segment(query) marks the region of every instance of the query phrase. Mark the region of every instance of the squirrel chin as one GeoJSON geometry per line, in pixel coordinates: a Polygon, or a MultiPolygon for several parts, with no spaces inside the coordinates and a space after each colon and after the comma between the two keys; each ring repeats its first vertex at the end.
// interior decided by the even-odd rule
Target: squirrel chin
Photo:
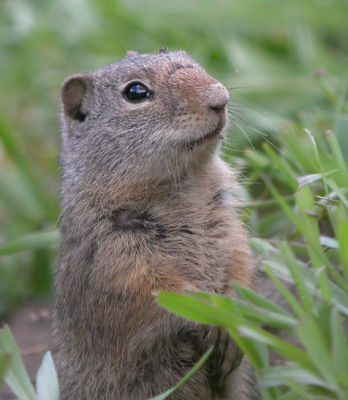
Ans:
{"type": "Polygon", "coordinates": [[[224,131],[219,127],[214,130],[204,135],[203,135],[196,139],[190,141],[184,144],[183,148],[191,151],[196,147],[206,143],[217,139],[218,140],[223,140],[224,138],[222,131],[224,131]]]}

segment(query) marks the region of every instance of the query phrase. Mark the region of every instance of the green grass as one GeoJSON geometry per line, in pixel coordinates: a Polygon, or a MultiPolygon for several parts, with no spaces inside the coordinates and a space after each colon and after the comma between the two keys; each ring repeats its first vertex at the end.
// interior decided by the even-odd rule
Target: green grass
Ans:
{"type": "MultiPolygon", "coordinates": [[[[239,299],[227,304],[215,298],[204,299],[217,317],[220,310],[239,317],[236,324],[228,328],[255,366],[265,399],[326,398],[348,399],[344,378],[347,374],[346,334],[342,328],[348,314],[348,227],[348,104],[347,99],[348,31],[347,24],[348,2],[344,0],[297,0],[289,1],[261,0],[184,0],[173,1],[135,0],[77,0],[72,4],[65,0],[3,0],[0,6],[0,316],[9,315],[15,306],[31,297],[50,296],[52,279],[58,256],[59,191],[57,157],[59,146],[59,90],[62,80],[72,73],[87,72],[121,58],[128,49],[149,53],[163,47],[186,50],[214,76],[231,89],[229,136],[223,146],[223,158],[240,173],[247,195],[242,217],[250,230],[251,243],[258,265],[273,281],[293,310],[292,314],[278,309],[242,289],[238,289],[239,299]],[[296,350],[268,335],[260,327],[265,320],[297,338],[299,346],[296,350]],[[284,355],[289,364],[276,370],[267,365],[266,346],[284,355]],[[283,285],[283,280],[295,282],[298,300],[294,298],[283,285]]],[[[8,359],[0,354],[0,376],[8,359]]],[[[194,299],[196,305],[201,309],[202,298],[194,299]]]]}
{"type": "MultiPolygon", "coordinates": [[[[302,147],[298,146],[300,139],[292,134],[284,137],[284,156],[275,156],[267,147],[261,154],[279,173],[270,175],[269,170],[263,171],[262,178],[266,190],[280,207],[278,211],[290,226],[284,239],[273,237],[269,239],[252,238],[250,242],[262,271],[274,284],[274,292],[278,291],[283,304],[282,308],[252,291],[234,284],[238,297],[232,300],[217,296],[192,292],[189,296],[167,293],[161,293],[158,297],[159,304],[179,315],[197,322],[225,327],[244,352],[254,367],[264,399],[338,399],[343,400],[348,398],[348,344],[347,340],[348,302],[348,169],[335,134],[331,132],[314,136],[308,131],[307,141],[302,142],[302,147]],[[282,365],[270,366],[268,350],[272,350],[284,359],[282,365]],[[282,190],[287,193],[287,201],[277,186],[277,181],[282,178],[282,190]],[[278,335],[266,331],[265,326],[277,329],[278,335]],[[289,289],[285,282],[294,284],[295,296],[289,289]],[[299,162],[304,155],[308,161],[307,166],[299,162]],[[294,140],[297,145],[291,148],[288,140],[294,140]]],[[[348,123],[345,130],[337,133],[348,136],[348,123]]]]}

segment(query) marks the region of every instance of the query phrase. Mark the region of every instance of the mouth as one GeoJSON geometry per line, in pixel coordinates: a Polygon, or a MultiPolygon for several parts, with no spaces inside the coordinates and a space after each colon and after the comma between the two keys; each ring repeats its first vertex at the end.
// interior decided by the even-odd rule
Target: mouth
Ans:
{"type": "Polygon", "coordinates": [[[195,147],[212,140],[217,138],[219,139],[223,139],[222,135],[221,134],[221,128],[218,128],[198,138],[185,143],[183,147],[186,149],[191,150],[195,147]]]}

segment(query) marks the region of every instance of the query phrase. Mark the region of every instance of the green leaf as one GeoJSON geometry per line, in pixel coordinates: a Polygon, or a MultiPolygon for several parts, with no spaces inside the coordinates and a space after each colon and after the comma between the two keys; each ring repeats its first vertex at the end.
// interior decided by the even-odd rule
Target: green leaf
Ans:
{"type": "Polygon", "coordinates": [[[256,324],[265,324],[265,325],[286,330],[286,331],[291,330],[292,327],[296,325],[297,321],[291,315],[284,312],[280,313],[276,313],[272,311],[266,310],[261,307],[253,305],[247,302],[242,301],[237,299],[232,300],[237,306],[244,318],[249,321],[256,324]]]}
{"type": "Polygon", "coordinates": [[[296,190],[298,187],[298,183],[289,166],[284,161],[282,162],[278,154],[267,144],[264,144],[264,149],[266,152],[270,157],[274,163],[277,169],[281,172],[282,176],[293,190],[296,190]]]}
{"type": "Polygon", "coordinates": [[[232,282],[232,286],[235,288],[237,293],[239,297],[247,299],[255,305],[269,311],[286,316],[290,316],[290,314],[286,311],[281,308],[281,307],[262,296],[250,289],[239,285],[237,282],[232,282]]]}
{"type": "Polygon", "coordinates": [[[334,364],[336,370],[341,372],[343,375],[348,376],[348,353],[347,336],[343,324],[343,322],[336,307],[331,310],[330,329],[332,343],[331,345],[334,364]]]}
{"type": "Polygon", "coordinates": [[[329,215],[330,221],[336,235],[337,237],[338,235],[338,227],[341,222],[348,221],[348,208],[346,208],[342,203],[337,206],[329,206],[327,209],[329,215]]]}
{"type": "Polygon", "coordinates": [[[230,313],[209,304],[207,304],[197,299],[184,295],[166,292],[160,292],[157,296],[157,302],[166,309],[184,318],[205,324],[231,328],[235,327],[239,316],[235,313],[230,313]]]}
{"type": "Polygon", "coordinates": [[[311,175],[307,175],[299,177],[297,179],[299,185],[299,189],[303,188],[303,187],[319,180],[322,179],[322,174],[309,174],[311,175]]]}
{"type": "Polygon", "coordinates": [[[338,232],[338,238],[340,250],[340,256],[342,264],[342,268],[346,279],[348,282],[348,222],[344,221],[338,225],[337,234],[338,232]]]}
{"type": "Polygon", "coordinates": [[[202,367],[209,357],[214,348],[212,345],[196,364],[184,377],[179,383],[169,390],[162,394],[151,399],[152,400],[163,400],[167,398],[179,388],[186,382],[193,377],[198,370],[202,367]]]}
{"type": "Polygon", "coordinates": [[[266,157],[260,152],[255,150],[249,149],[247,149],[244,153],[244,155],[253,166],[258,167],[259,167],[264,170],[266,168],[267,168],[270,163],[269,159],[266,157]]]}
{"type": "Polygon", "coordinates": [[[339,245],[336,239],[333,239],[333,238],[321,235],[320,238],[320,242],[321,246],[337,250],[339,249],[339,245]]]}
{"type": "Polygon", "coordinates": [[[15,177],[2,174],[0,174],[0,200],[6,208],[7,211],[11,213],[10,215],[15,217],[20,223],[34,224],[42,218],[42,208],[32,198],[24,186],[17,183],[15,177]]]}
{"type": "MultiPolygon", "coordinates": [[[[344,154],[341,150],[335,134],[331,131],[327,131],[327,138],[337,167],[344,178],[344,184],[348,187],[348,167],[346,163],[344,158],[344,154]]],[[[345,150],[348,151],[347,141],[348,131],[348,119],[340,118],[336,126],[338,129],[338,134],[340,138],[342,146],[345,146],[345,150]]],[[[344,150],[344,147],[341,148],[344,150]]]]}
{"type": "Polygon", "coordinates": [[[336,117],[335,126],[336,138],[342,155],[345,159],[345,163],[348,163],[348,117],[343,115],[337,118],[336,117]]]}
{"type": "MultiPolygon", "coordinates": [[[[319,244],[319,231],[318,222],[317,211],[314,205],[313,196],[311,190],[309,186],[306,186],[298,190],[296,194],[296,204],[298,205],[299,211],[300,222],[302,227],[300,232],[303,232],[306,237],[311,236],[312,238],[312,246],[314,243],[317,247],[319,244]]],[[[323,264],[320,263],[319,266],[315,265],[315,266],[319,267],[323,264]]]]}
{"type": "Polygon", "coordinates": [[[266,266],[264,270],[267,275],[271,280],[280,293],[288,303],[292,309],[296,314],[299,318],[303,316],[305,312],[295,298],[291,293],[277,278],[273,272],[270,267],[266,266]]]}
{"type": "Polygon", "coordinates": [[[246,338],[243,338],[238,334],[237,325],[242,322],[239,306],[234,300],[228,297],[216,296],[210,294],[198,292],[192,292],[189,294],[202,300],[198,300],[187,296],[164,292],[160,292],[157,298],[158,303],[168,310],[187,319],[206,324],[226,327],[234,340],[255,366],[260,367],[264,366],[264,360],[258,344],[246,338]]]}
{"type": "Polygon", "coordinates": [[[330,286],[330,290],[332,295],[333,302],[341,312],[347,316],[348,316],[348,296],[346,292],[342,290],[342,289],[332,282],[329,283],[330,286]]]}
{"type": "Polygon", "coordinates": [[[11,242],[0,247],[0,257],[18,253],[26,251],[30,251],[49,246],[53,245],[58,246],[60,237],[58,231],[54,231],[50,232],[37,232],[25,235],[11,242]]]}
{"type": "Polygon", "coordinates": [[[298,338],[304,346],[306,350],[309,357],[310,357],[316,368],[321,374],[325,381],[334,387],[335,383],[336,383],[333,370],[332,372],[330,359],[329,354],[328,344],[324,339],[320,328],[314,318],[308,316],[296,329],[298,338]]]}
{"type": "MultiPolygon", "coordinates": [[[[320,235],[318,222],[318,218],[312,216],[317,214],[316,213],[312,195],[309,185],[299,190],[296,195],[296,203],[299,209],[300,220],[301,229],[299,230],[303,233],[308,244],[308,250],[313,267],[317,270],[327,267],[331,274],[337,282],[341,282],[340,276],[325,256],[320,245],[320,235]]],[[[319,282],[323,298],[329,303],[331,302],[331,294],[326,273],[323,269],[319,274],[319,282]]]]}
{"type": "MultiPolygon", "coordinates": [[[[290,400],[309,399],[314,400],[314,398],[310,396],[309,392],[309,388],[301,384],[299,384],[292,380],[290,380],[286,382],[286,386],[291,390],[287,392],[281,396],[277,397],[276,396],[276,400],[290,400]]],[[[315,399],[318,400],[320,399],[315,399]]]]}
{"type": "Polygon", "coordinates": [[[257,238],[250,238],[249,241],[250,246],[254,252],[268,259],[269,258],[279,258],[280,253],[278,249],[268,242],[264,240],[257,238]]]}
{"type": "Polygon", "coordinates": [[[283,198],[271,181],[266,177],[263,177],[264,180],[266,184],[272,195],[277,201],[289,219],[299,231],[302,231],[302,226],[299,220],[291,208],[283,198]]]}
{"type": "Polygon", "coordinates": [[[238,307],[237,306],[233,300],[229,296],[219,295],[214,294],[205,292],[193,291],[188,291],[189,296],[198,299],[204,303],[204,304],[208,304],[221,310],[223,310],[229,313],[239,313],[238,307]]]}
{"type": "Polygon", "coordinates": [[[348,208],[348,200],[346,196],[346,188],[340,188],[337,184],[333,179],[326,179],[327,183],[331,190],[333,190],[338,198],[340,199],[346,208],[348,208]]]}
{"type": "MultiPolygon", "coordinates": [[[[305,187],[299,190],[297,197],[297,203],[299,207],[302,218],[298,218],[288,204],[284,200],[275,187],[266,176],[264,180],[267,186],[293,224],[295,225],[299,232],[304,235],[308,244],[309,250],[313,264],[318,268],[322,265],[328,268],[335,281],[345,289],[344,285],[342,284],[340,276],[323,253],[320,246],[319,233],[317,226],[317,222],[311,221],[309,219],[308,210],[313,212],[313,200],[308,186],[305,187]]],[[[325,274],[320,274],[320,281],[324,297],[326,295],[326,301],[330,301],[330,293],[328,287],[327,279],[325,274]]]]}
{"type": "Polygon", "coordinates": [[[4,353],[5,352],[9,353],[11,357],[10,363],[5,374],[5,381],[20,400],[37,400],[34,390],[24,366],[22,359],[17,346],[10,330],[8,326],[6,326],[0,330],[0,352],[4,353]]]}
{"type": "Polygon", "coordinates": [[[256,370],[269,366],[269,362],[267,348],[264,343],[261,343],[249,338],[241,336],[237,328],[229,328],[228,331],[230,335],[234,341],[243,352],[248,359],[256,370]]]}
{"type": "Polygon", "coordinates": [[[313,372],[315,370],[311,361],[307,354],[303,351],[272,334],[260,328],[245,324],[239,324],[238,329],[241,335],[248,338],[267,345],[271,347],[276,352],[290,361],[295,362],[300,366],[313,372]]]}
{"type": "Polygon", "coordinates": [[[5,374],[10,361],[10,357],[8,354],[1,352],[0,355],[0,389],[1,389],[5,374]]]}
{"type": "Polygon", "coordinates": [[[260,385],[263,387],[270,387],[284,385],[292,381],[302,384],[319,386],[329,390],[334,390],[334,387],[332,386],[315,374],[308,371],[308,370],[300,368],[297,366],[292,366],[281,366],[271,367],[267,369],[262,370],[260,374],[260,385]]]}
{"type": "Polygon", "coordinates": [[[24,158],[19,149],[19,146],[14,136],[16,136],[10,127],[5,121],[2,115],[0,115],[0,142],[2,143],[5,150],[12,159],[17,168],[23,176],[25,182],[30,189],[37,202],[42,205],[47,213],[47,215],[53,222],[56,218],[57,214],[56,208],[53,202],[42,185],[40,180],[32,170],[29,163],[24,158]]]}
{"type": "Polygon", "coordinates": [[[305,283],[305,278],[304,274],[299,265],[293,252],[290,247],[287,243],[282,243],[279,247],[283,254],[287,263],[287,265],[290,271],[292,276],[298,293],[304,307],[307,312],[311,312],[313,305],[313,301],[308,289],[305,283]]]}
{"type": "Polygon", "coordinates": [[[59,400],[59,390],[58,379],[53,360],[50,352],[48,351],[45,355],[42,362],[37,374],[36,384],[36,388],[37,394],[39,400],[59,400]]]}
{"type": "MultiPolygon", "coordinates": [[[[320,155],[317,143],[314,137],[309,129],[305,128],[304,131],[306,132],[310,139],[312,144],[314,155],[315,160],[323,177],[324,175],[324,171],[325,169],[322,162],[321,155],[320,155]]],[[[325,189],[327,189],[326,186],[325,189]]]]}

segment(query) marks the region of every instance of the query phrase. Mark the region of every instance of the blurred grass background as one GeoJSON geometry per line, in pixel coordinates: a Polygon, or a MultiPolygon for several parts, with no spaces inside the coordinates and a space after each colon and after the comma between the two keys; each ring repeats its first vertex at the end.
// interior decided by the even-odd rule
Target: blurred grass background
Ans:
{"type": "MultiPolygon", "coordinates": [[[[87,72],[122,58],[129,49],[141,52],[152,52],[166,46],[171,50],[183,49],[192,55],[211,74],[231,89],[231,125],[228,139],[223,147],[225,159],[241,172],[251,200],[245,210],[245,219],[253,235],[270,240],[292,237],[293,227],[261,179],[266,174],[291,205],[296,176],[318,173],[318,164],[312,149],[311,132],[321,147],[321,154],[326,154],[325,131],[342,132],[337,136],[344,154],[348,153],[347,107],[348,43],[348,0],[242,0],[178,0],[174,1],[164,0],[2,0],[0,6],[0,316],[6,316],[17,305],[31,297],[50,296],[52,277],[58,259],[59,189],[59,170],[57,164],[59,140],[60,84],[70,74],[87,72]],[[283,164],[280,155],[293,167],[291,173],[279,173],[283,164]]],[[[326,237],[333,236],[332,228],[325,215],[319,223],[326,237]]],[[[326,172],[332,167],[329,158],[325,164],[326,172]]]]}

